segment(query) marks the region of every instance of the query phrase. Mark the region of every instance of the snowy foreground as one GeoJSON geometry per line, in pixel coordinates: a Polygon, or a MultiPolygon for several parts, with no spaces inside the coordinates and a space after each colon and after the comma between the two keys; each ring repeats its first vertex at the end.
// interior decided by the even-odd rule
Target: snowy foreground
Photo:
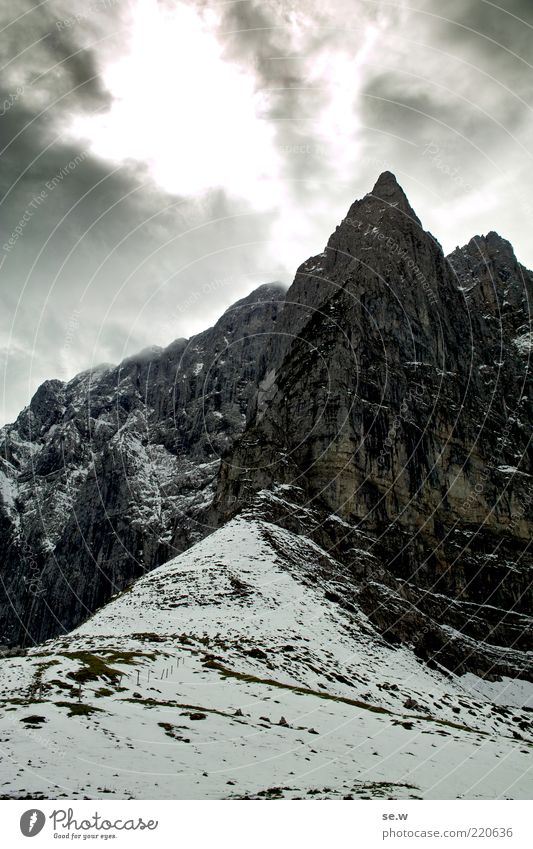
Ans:
{"type": "Polygon", "coordinates": [[[472,675],[456,678],[429,669],[406,648],[385,644],[361,613],[343,609],[334,599],[335,562],[331,561],[331,582],[316,579],[316,561],[329,557],[308,540],[261,520],[238,518],[179,557],[141,579],[68,636],[50,641],[24,656],[0,660],[0,700],[1,797],[160,798],[528,798],[531,793],[531,691],[524,682],[485,682],[472,675]]]}

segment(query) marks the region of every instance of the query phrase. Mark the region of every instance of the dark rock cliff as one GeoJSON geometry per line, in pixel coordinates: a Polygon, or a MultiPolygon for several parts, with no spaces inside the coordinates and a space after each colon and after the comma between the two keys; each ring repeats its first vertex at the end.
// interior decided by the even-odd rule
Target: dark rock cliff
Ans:
{"type": "Polygon", "coordinates": [[[265,285],[226,311],[214,327],[188,340],[178,340],[165,349],[149,349],[115,367],[103,367],[80,375],[65,384],[54,379],[43,384],[14,424],[0,429],[0,553],[1,557],[0,642],[31,644],[72,628],[134,579],[184,549],[211,530],[204,520],[205,509],[211,500],[220,456],[243,430],[258,387],[267,367],[266,355],[285,293],[280,287],[265,285]]]}

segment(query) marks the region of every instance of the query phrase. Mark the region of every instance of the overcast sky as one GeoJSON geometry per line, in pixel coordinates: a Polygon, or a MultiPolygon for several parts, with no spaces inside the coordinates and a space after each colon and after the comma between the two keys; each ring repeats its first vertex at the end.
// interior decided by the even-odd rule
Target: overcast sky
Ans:
{"type": "Polygon", "coordinates": [[[51,376],[66,379],[97,362],[114,362],[150,344],[165,344],[209,326],[227,306],[263,282],[279,280],[289,284],[299,263],[321,249],[353,200],[370,190],[381,170],[394,170],[422,221],[448,251],[493,228],[512,241],[520,261],[533,268],[533,168],[533,2],[529,0],[390,0],[205,0],[178,2],[171,0],[0,0],[0,277],[3,297],[0,315],[0,423],[13,420],[40,383],[51,376]]]}

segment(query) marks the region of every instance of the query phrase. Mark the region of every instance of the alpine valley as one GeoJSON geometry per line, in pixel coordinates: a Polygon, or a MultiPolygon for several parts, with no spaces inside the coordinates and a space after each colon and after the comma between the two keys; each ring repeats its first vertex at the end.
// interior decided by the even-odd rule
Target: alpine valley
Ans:
{"type": "Polygon", "coordinates": [[[302,263],[289,290],[267,283],[226,311],[213,329],[79,375],[67,383],[52,379],[43,384],[18,419],[0,430],[0,640],[4,645],[0,668],[1,798],[473,798],[529,798],[533,710],[531,504],[533,494],[531,377],[533,274],[518,263],[510,243],[492,231],[445,256],[435,237],[425,231],[393,174],[384,172],[368,195],[355,201],[321,253],[302,263]]]}

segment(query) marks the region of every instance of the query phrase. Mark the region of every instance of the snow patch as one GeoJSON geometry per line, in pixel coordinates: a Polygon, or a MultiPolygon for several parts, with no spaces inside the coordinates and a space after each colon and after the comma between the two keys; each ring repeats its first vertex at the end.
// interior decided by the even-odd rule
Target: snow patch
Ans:
{"type": "Polygon", "coordinates": [[[530,354],[533,346],[533,331],[529,331],[515,338],[513,341],[514,344],[518,350],[519,354],[524,355],[530,354]]]}

